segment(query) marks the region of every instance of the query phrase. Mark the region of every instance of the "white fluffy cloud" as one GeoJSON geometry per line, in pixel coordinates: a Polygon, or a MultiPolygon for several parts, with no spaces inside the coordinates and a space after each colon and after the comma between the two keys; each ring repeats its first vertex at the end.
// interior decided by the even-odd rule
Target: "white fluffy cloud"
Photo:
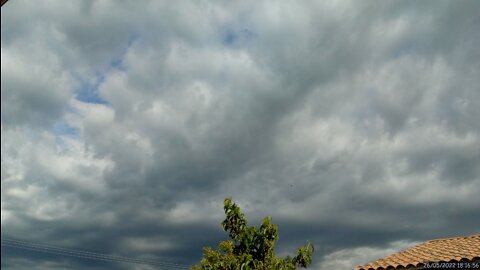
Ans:
{"type": "Polygon", "coordinates": [[[398,241],[390,243],[385,247],[380,248],[372,247],[364,247],[354,248],[336,251],[325,256],[321,262],[317,263],[318,269],[327,269],[350,270],[355,268],[356,266],[365,264],[365,262],[369,262],[383,257],[388,256],[399,251],[419,244],[418,242],[404,241],[398,241]]]}

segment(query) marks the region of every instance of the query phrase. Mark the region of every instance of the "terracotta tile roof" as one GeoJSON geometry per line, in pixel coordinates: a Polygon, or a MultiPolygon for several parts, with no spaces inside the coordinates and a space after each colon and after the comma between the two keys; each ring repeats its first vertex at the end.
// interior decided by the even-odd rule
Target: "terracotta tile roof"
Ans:
{"type": "Polygon", "coordinates": [[[391,269],[396,269],[415,268],[423,266],[426,262],[475,262],[480,261],[480,234],[479,234],[469,236],[431,240],[410,248],[380,259],[373,261],[361,266],[357,266],[354,270],[368,270],[391,269]]]}

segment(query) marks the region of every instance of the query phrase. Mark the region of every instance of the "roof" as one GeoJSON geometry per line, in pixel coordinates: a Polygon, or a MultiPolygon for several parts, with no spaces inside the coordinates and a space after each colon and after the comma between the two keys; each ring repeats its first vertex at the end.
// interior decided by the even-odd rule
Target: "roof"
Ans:
{"type": "Polygon", "coordinates": [[[431,240],[410,248],[380,259],[373,261],[361,266],[357,266],[354,270],[368,270],[391,269],[396,269],[415,268],[420,267],[429,262],[473,262],[480,261],[480,234],[468,236],[431,240]]]}

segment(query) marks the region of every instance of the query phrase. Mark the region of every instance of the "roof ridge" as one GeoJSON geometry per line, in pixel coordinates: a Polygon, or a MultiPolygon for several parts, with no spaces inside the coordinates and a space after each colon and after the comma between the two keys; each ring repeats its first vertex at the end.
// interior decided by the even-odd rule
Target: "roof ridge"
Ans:
{"type": "Polygon", "coordinates": [[[417,267],[427,262],[440,261],[459,262],[465,259],[471,261],[479,259],[480,243],[480,234],[472,234],[474,235],[456,237],[444,238],[429,240],[411,247],[403,249],[387,256],[356,267],[355,270],[365,270],[369,269],[373,270],[384,269],[399,269],[400,266],[407,267],[410,265],[417,267]]]}
{"type": "Polygon", "coordinates": [[[450,237],[448,238],[440,238],[429,240],[423,243],[426,243],[438,241],[451,240],[458,239],[462,239],[471,238],[480,237],[480,232],[479,234],[475,234],[467,236],[450,237]]]}

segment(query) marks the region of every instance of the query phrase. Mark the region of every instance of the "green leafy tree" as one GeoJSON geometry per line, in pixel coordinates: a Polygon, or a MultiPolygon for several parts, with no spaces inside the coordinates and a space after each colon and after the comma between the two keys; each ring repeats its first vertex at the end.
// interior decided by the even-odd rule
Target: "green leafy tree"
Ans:
{"type": "Polygon", "coordinates": [[[200,266],[193,266],[190,270],[272,270],[293,270],[299,267],[307,268],[312,262],[312,254],[315,248],[309,243],[299,248],[295,257],[276,258],[274,253],[275,241],[279,238],[278,233],[278,227],[271,223],[271,217],[265,217],[262,222],[259,228],[247,226],[247,221],[237,205],[233,203],[231,198],[226,198],[224,202],[224,208],[226,216],[225,220],[221,223],[224,230],[228,233],[231,240],[221,241],[217,250],[207,247],[203,249],[204,251],[200,266]]]}

